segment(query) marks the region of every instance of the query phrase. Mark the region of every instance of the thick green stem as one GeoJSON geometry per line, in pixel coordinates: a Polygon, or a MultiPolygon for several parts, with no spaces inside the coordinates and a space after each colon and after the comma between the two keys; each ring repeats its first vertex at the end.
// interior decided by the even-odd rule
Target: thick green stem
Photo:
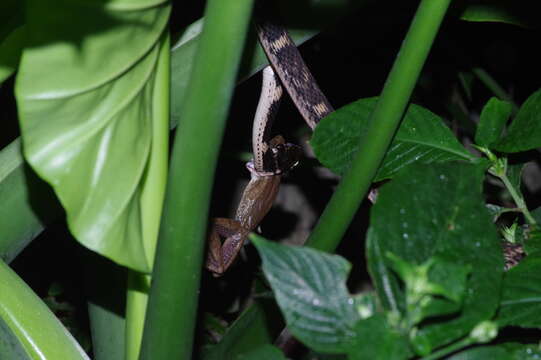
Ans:
{"type": "Polygon", "coordinates": [[[140,359],[191,359],[199,289],[208,218],[208,209],[216,163],[245,37],[253,0],[238,0],[234,1],[208,0],[204,28],[202,33],[175,140],[172,156],[163,217],[156,254],[152,283],[144,330],[140,359]]]}
{"type": "Polygon", "coordinates": [[[349,171],[344,177],[330,201],[306,245],[330,252],[336,248],[367,191],[389,145],[398,127],[420,73],[449,4],[451,0],[422,0],[418,9],[382,92],[380,99],[372,115],[368,131],[362,141],[362,145],[355,158],[349,171]]]}

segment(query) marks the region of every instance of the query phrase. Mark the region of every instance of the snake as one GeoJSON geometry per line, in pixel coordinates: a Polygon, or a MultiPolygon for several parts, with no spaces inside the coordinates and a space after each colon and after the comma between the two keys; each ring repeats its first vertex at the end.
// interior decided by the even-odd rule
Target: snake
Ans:
{"type": "Polygon", "coordinates": [[[251,174],[251,178],[241,197],[234,219],[220,218],[213,219],[209,232],[209,250],[205,266],[216,276],[221,276],[235,260],[249,233],[255,229],[271,208],[276,197],[282,176],[298,164],[301,151],[299,146],[287,143],[281,135],[272,137],[272,127],[285,89],[309,127],[313,130],[321,119],[333,111],[332,106],[320,89],[305,63],[296,46],[285,29],[271,22],[258,20],[255,25],[259,41],[271,65],[264,67],[261,92],[253,123],[252,138],[253,159],[245,165],[251,174]]]}

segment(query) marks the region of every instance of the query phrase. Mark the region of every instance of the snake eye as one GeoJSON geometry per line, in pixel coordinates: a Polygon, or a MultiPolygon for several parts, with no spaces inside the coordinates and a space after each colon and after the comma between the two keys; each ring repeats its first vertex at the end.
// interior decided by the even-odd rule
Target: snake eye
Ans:
{"type": "Polygon", "coordinates": [[[301,154],[301,149],[299,146],[289,143],[284,144],[279,144],[272,148],[272,153],[274,169],[271,170],[276,173],[283,173],[287,172],[297,165],[299,161],[301,154]]]}

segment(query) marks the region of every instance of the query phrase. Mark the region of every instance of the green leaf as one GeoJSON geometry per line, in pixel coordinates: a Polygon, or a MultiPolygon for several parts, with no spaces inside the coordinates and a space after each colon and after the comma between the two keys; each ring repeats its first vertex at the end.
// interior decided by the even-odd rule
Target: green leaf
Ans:
{"type": "Polygon", "coordinates": [[[18,63],[22,47],[24,43],[24,11],[25,3],[17,0],[2,0],[0,3],[0,84],[13,73],[18,63]]]}
{"type": "MultiPolygon", "coordinates": [[[[71,335],[43,302],[4,262],[0,261],[0,325],[1,331],[9,331],[14,335],[30,359],[89,359],[85,353],[71,335]]],[[[0,342],[9,340],[10,336],[2,336],[0,342]]]]}
{"type": "Polygon", "coordinates": [[[500,137],[507,121],[512,111],[512,105],[508,102],[500,100],[498,98],[492,97],[484,107],[481,113],[475,136],[475,141],[477,145],[489,147],[490,144],[498,140],[500,137]]]}
{"type": "MultiPolygon", "coordinates": [[[[382,164],[374,180],[379,181],[391,177],[398,171],[409,164],[417,162],[426,163],[437,163],[455,160],[470,160],[474,157],[464,149],[440,118],[431,112],[415,104],[410,104],[401,125],[385,156],[382,164]]],[[[349,169],[352,160],[359,148],[363,149],[361,139],[367,130],[369,118],[379,98],[368,98],[359,100],[343,107],[325,117],[316,127],[311,143],[318,160],[337,174],[342,175],[349,169]]]]}
{"type": "Polygon", "coordinates": [[[503,282],[503,288],[500,309],[496,320],[500,326],[519,326],[525,328],[541,328],[541,319],[539,315],[541,312],[541,253],[536,253],[527,256],[516,266],[511,269],[505,274],[503,282]]]}
{"type": "Polygon", "coordinates": [[[0,198],[2,202],[0,209],[0,259],[8,263],[15,258],[30,241],[41,232],[45,224],[62,213],[62,209],[49,186],[36,176],[24,161],[21,154],[21,142],[17,139],[0,151],[0,198]]]}
{"type": "Polygon", "coordinates": [[[0,41],[0,84],[13,73],[17,67],[21,54],[25,39],[25,30],[24,25],[15,29],[2,41],[0,41]]]}
{"type": "Polygon", "coordinates": [[[367,248],[369,269],[383,304],[388,310],[405,312],[405,295],[393,273],[389,273],[389,260],[382,255],[390,251],[411,264],[422,264],[432,257],[441,257],[457,265],[471,267],[473,271],[467,280],[463,307],[459,316],[421,327],[415,337],[423,337],[432,348],[452,341],[466,334],[478,323],[492,316],[498,304],[503,263],[503,259],[496,230],[485,207],[481,189],[484,176],[484,166],[457,163],[418,165],[408,167],[399,173],[392,181],[381,188],[377,202],[371,211],[371,226],[369,230],[367,248]]]}
{"type": "Polygon", "coordinates": [[[114,2],[107,6],[94,2],[64,2],[51,12],[48,4],[38,1],[31,2],[27,15],[28,41],[18,73],[16,91],[25,155],[28,161],[40,176],[52,185],[67,213],[70,230],[82,244],[119,263],[140,271],[149,271],[163,198],[167,150],[168,92],[168,65],[162,62],[167,37],[163,36],[168,20],[170,9],[166,1],[145,0],[136,2],[114,2]]]}
{"type": "Polygon", "coordinates": [[[349,295],[345,282],[351,266],[345,259],[335,255],[331,255],[312,249],[287,246],[272,243],[254,236],[253,241],[261,256],[263,263],[262,268],[270,284],[290,330],[293,335],[312,349],[322,352],[346,352],[355,337],[354,324],[361,317],[355,310],[355,300],[349,295]]]}
{"type": "Polygon", "coordinates": [[[401,334],[389,324],[388,318],[385,314],[379,313],[369,318],[359,321],[355,326],[357,342],[348,355],[348,360],[369,360],[376,359],[395,360],[408,359],[412,354],[407,338],[401,334]]]}
{"type": "Polygon", "coordinates": [[[535,7],[536,3],[528,0],[524,1],[490,0],[471,0],[467,2],[463,12],[460,18],[467,21],[480,22],[501,22],[524,27],[537,27],[539,23],[539,17],[535,7]]]}
{"type": "Polygon", "coordinates": [[[492,144],[491,148],[506,153],[512,153],[530,150],[541,146],[541,89],[531,95],[520,108],[516,116],[509,127],[507,134],[500,140],[492,144]]]}

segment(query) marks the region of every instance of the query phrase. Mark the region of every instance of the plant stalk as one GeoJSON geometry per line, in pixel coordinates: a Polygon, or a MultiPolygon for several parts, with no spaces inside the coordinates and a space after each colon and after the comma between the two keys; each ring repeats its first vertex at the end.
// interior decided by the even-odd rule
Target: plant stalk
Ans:
{"type": "Polygon", "coordinates": [[[354,159],[350,170],[346,173],[319,220],[314,230],[308,240],[307,245],[321,250],[332,251],[336,248],[369,188],[373,178],[398,127],[409,101],[410,97],[451,0],[422,0],[417,11],[387,80],[377,105],[372,115],[368,130],[362,140],[360,149],[354,159]]]}
{"type": "Polygon", "coordinates": [[[182,117],[177,129],[172,155],[164,208],[164,216],[161,225],[154,266],[153,277],[143,335],[140,359],[191,359],[203,256],[206,242],[206,231],[208,220],[208,210],[216,164],[245,37],[254,0],[238,0],[234,1],[208,0],[205,14],[205,22],[183,108],[182,117]]]}
{"type": "Polygon", "coordinates": [[[521,194],[519,194],[510,181],[506,174],[497,175],[502,181],[509,192],[511,196],[522,213],[526,219],[527,222],[531,225],[536,225],[536,221],[533,217],[529,211],[521,194]]]}

